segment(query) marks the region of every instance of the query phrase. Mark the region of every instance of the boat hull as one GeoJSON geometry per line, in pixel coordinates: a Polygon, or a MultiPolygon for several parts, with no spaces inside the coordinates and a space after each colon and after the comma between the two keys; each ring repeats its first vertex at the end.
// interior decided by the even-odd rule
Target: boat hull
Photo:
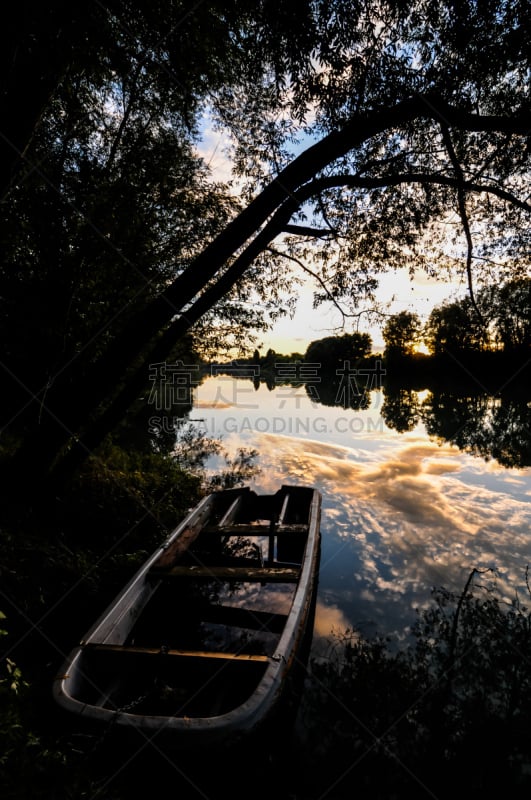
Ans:
{"type": "Polygon", "coordinates": [[[194,748],[208,744],[230,745],[259,731],[276,716],[304,650],[317,588],[320,541],[321,495],[310,487],[283,486],[273,495],[258,495],[247,488],[216,492],[203,499],[142,567],[73,650],[54,683],[54,696],[62,708],[95,725],[112,727],[114,735],[136,733],[165,747],[194,748]]]}

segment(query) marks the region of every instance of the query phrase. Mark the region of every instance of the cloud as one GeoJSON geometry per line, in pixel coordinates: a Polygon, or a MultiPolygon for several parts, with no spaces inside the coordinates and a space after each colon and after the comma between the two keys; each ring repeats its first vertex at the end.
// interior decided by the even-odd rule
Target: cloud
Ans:
{"type": "Polygon", "coordinates": [[[205,162],[210,168],[216,181],[228,183],[233,179],[232,164],[228,152],[231,142],[229,132],[215,128],[212,116],[206,112],[201,122],[201,140],[198,147],[198,152],[205,162]]]}
{"type": "Polygon", "coordinates": [[[323,549],[320,587],[328,602],[354,621],[372,620],[397,632],[411,622],[412,608],[426,606],[431,588],[441,586],[460,593],[472,568],[495,568],[498,587],[507,600],[514,597],[515,585],[525,591],[523,571],[529,558],[529,528],[531,512],[525,497],[507,494],[505,482],[506,471],[493,472],[491,466],[447,446],[415,441],[405,446],[403,439],[382,438],[383,446],[371,452],[315,441],[264,433],[256,444],[261,454],[262,475],[257,479],[262,490],[275,491],[280,481],[318,486],[323,496],[323,549]],[[356,611],[345,612],[347,605],[356,611]]]}
{"type": "Polygon", "coordinates": [[[314,635],[321,637],[328,637],[334,631],[343,631],[352,626],[342,610],[336,606],[332,605],[327,605],[322,602],[317,602],[316,609],[314,631],[314,635]]]}

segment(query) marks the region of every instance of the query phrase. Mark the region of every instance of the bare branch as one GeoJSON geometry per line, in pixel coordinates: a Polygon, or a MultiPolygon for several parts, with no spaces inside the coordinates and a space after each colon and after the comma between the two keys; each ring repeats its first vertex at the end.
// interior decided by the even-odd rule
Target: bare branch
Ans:
{"type": "Polygon", "coordinates": [[[274,255],[286,258],[294,262],[304,271],[315,279],[319,284],[326,294],[328,298],[336,307],[344,320],[348,317],[359,316],[359,314],[348,314],[340,305],[331,293],[322,278],[299,259],[291,254],[286,253],[276,250],[270,246],[266,250],[274,255]]]}
{"type": "Polygon", "coordinates": [[[457,192],[458,208],[467,244],[466,269],[469,293],[472,305],[481,323],[484,324],[483,317],[477,305],[473,285],[472,269],[473,249],[473,242],[468,217],[466,205],[466,192],[464,188],[464,174],[453,145],[449,130],[446,124],[441,123],[441,128],[443,140],[455,173],[457,177],[457,192]]]}
{"type": "Polygon", "coordinates": [[[450,634],[449,649],[447,660],[447,691],[451,691],[452,682],[456,659],[456,652],[458,636],[460,618],[462,607],[474,578],[475,575],[485,574],[493,571],[492,568],[473,568],[470,573],[458,601],[452,622],[450,634]]]}
{"type": "Polygon", "coordinates": [[[321,193],[317,197],[320,212],[322,216],[324,221],[330,230],[331,233],[337,238],[339,238],[339,233],[329,220],[323,200],[321,193]]]}
{"type": "MultiPolygon", "coordinates": [[[[245,271],[252,261],[288,223],[302,203],[326,188],[326,179],[314,179],[326,169],[373,137],[390,130],[397,130],[421,120],[429,120],[472,132],[514,133],[527,137],[531,128],[531,114],[498,116],[476,114],[450,105],[436,94],[409,97],[391,107],[387,105],[379,110],[355,115],[340,129],[336,129],[298,155],[290,164],[220,231],[177,277],[138,314],[132,316],[102,354],[95,358],[89,370],[84,362],[74,360],[62,369],[50,393],[48,405],[50,411],[39,431],[40,437],[31,440],[31,452],[41,452],[40,468],[51,465],[68,441],[85,431],[85,438],[95,447],[106,431],[102,418],[108,413],[111,418],[136,396],[138,373],[134,365],[147,363],[151,353],[163,353],[163,347],[173,343],[174,335],[190,327],[182,315],[192,313],[196,319],[209,310],[245,271]],[[80,379],[86,388],[78,402],[65,409],[64,394],[80,379]],[[111,407],[116,388],[122,382],[124,388],[118,403],[111,407]]],[[[357,187],[382,186],[416,181],[414,174],[371,180],[349,177],[357,187]]],[[[26,465],[29,451],[22,448],[18,452],[19,464],[26,465]]],[[[445,183],[441,176],[436,176],[432,183],[445,183]]],[[[338,177],[334,176],[330,185],[339,185],[338,177]]],[[[418,182],[427,182],[427,176],[418,176],[418,182]]],[[[483,191],[493,192],[492,187],[484,187],[483,191]]]]}

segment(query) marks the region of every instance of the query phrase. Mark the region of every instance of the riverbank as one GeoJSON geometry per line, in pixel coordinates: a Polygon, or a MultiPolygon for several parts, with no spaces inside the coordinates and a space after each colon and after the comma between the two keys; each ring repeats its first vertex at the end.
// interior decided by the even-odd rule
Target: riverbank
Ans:
{"type": "MultiPolygon", "coordinates": [[[[250,785],[257,796],[275,793],[299,800],[349,797],[355,789],[360,796],[373,798],[454,797],[458,787],[473,796],[485,796],[491,786],[514,793],[528,790],[531,755],[527,743],[531,689],[527,666],[531,657],[531,621],[524,600],[511,604],[497,594],[492,572],[479,575],[466,593],[441,588],[418,616],[409,602],[409,624],[418,623],[416,643],[397,652],[377,628],[364,633],[354,626],[340,627],[310,660],[299,716],[284,752],[284,763],[241,752],[236,760],[219,759],[211,771],[179,759],[168,759],[142,741],[132,753],[107,752],[107,738],[76,728],[52,702],[51,685],[65,654],[147,555],[204,490],[204,480],[183,469],[173,455],[113,447],[90,464],[61,496],[50,497],[44,506],[17,502],[4,510],[0,535],[3,552],[1,620],[3,659],[0,689],[3,798],[42,800],[76,798],[123,800],[133,792],[174,787],[186,799],[248,794],[250,785]]],[[[378,586],[385,577],[388,613],[393,591],[401,596],[407,587],[393,578],[388,557],[393,546],[384,506],[371,506],[363,491],[381,488],[392,507],[392,519],[406,512],[405,499],[417,476],[406,461],[402,477],[389,453],[378,471],[376,451],[359,461],[329,446],[301,440],[298,447],[285,437],[274,441],[275,459],[283,451],[294,477],[304,464],[304,481],[325,481],[324,552],[320,581],[324,596],[338,602],[337,586],[331,582],[331,568],[335,568],[348,596],[354,592],[349,580],[363,578],[361,560],[351,576],[349,544],[356,531],[380,572],[369,575],[373,598],[365,597],[373,611],[384,598],[378,586]],[[352,493],[345,518],[332,504],[331,492],[348,488],[352,493]],[[388,555],[381,564],[375,544],[378,535],[388,555]]],[[[445,501],[451,500],[451,485],[462,494],[449,463],[450,452],[422,449],[425,465],[411,511],[418,532],[422,514],[439,509],[437,489],[445,470],[451,477],[440,488],[445,501]]],[[[432,563],[418,540],[403,566],[419,582],[419,569],[432,563]]],[[[399,552],[408,557],[409,529],[400,528],[399,552]]],[[[283,480],[278,464],[274,475],[267,472],[263,480],[283,480]]],[[[448,559],[443,552],[434,560],[448,568],[448,559]]],[[[425,536],[442,546],[435,530],[425,536]]],[[[267,464],[265,451],[260,453],[260,463],[267,464]]],[[[450,518],[444,520],[448,539],[450,518]]],[[[287,402],[282,391],[277,402],[287,402]]]]}

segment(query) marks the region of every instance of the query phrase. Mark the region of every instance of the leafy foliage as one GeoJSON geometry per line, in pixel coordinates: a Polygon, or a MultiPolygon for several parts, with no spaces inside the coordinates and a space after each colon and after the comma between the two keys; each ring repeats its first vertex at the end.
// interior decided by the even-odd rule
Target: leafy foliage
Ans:
{"type": "Polygon", "coordinates": [[[226,450],[221,440],[210,437],[198,427],[192,423],[182,425],[179,431],[174,451],[174,457],[177,464],[184,470],[193,474],[201,479],[203,490],[207,492],[219,489],[227,489],[242,485],[256,475],[261,470],[253,463],[258,455],[257,450],[240,447],[232,454],[226,450]]]}
{"type": "Polygon", "coordinates": [[[421,323],[418,315],[411,312],[404,311],[390,317],[383,326],[382,333],[386,348],[386,355],[392,354],[403,355],[411,355],[420,341],[421,331],[421,323]]]}
{"type": "Polygon", "coordinates": [[[425,327],[425,341],[433,354],[444,353],[458,354],[464,351],[478,351],[484,348],[487,342],[487,334],[482,319],[478,318],[478,314],[468,298],[443,305],[433,309],[425,327]]]}
{"type": "Polygon", "coordinates": [[[531,282],[529,278],[518,277],[498,285],[485,287],[478,292],[473,301],[469,296],[435,307],[432,311],[423,329],[424,338],[432,353],[478,352],[485,350],[501,348],[507,354],[519,353],[524,354],[531,344],[530,330],[531,322],[531,282]]]}
{"type": "Polygon", "coordinates": [[[501,344],[505,351],[525,350],[531,348],[531,279],[516,279],[496,288],[494,295],[493,311],[494,321],[494,339],[501,344]]]}
{"type": "Polygon", "coordinates": [[[305,361],[319,364],[323,371],[330,371],[334,373],[337,367],[343,366],[343,362],[355,362],[370,355],[372,347],[372,340],[369,334],[356,332],[349,334],[344,334],[338,337],[332,336],[313,341],[309,345],[305,354],[305,361]]]}
{"type": "MultiPolygon", "coordinates": [[[[408,641],[399,646],[380,637],[365,639],[356,630],[339,631],[329,639],[327,650],[317,650],[309,669],[295,737],[284,754],[292,768],[281,776],[288,791],[305,800],[327,795],[333,798],[349,797],[354,785],[360,797],[389,798],[455,797],[457,789],[473,796],[495,792],[518,794],[529,790],[529,765],[531,757],[528,736],[531,683],[528,666],[531,655],[531,616],[528,606],[517,597],[511,603],[497,594],[495,581],[486,582],[485,575],[474,569],[460,596],[442,588],[434,589],[432,603],[417,615],[408,641]]],[[[4,663],[0,686],[3,797],[24,797],[31,786],[31,797],[93,796],[104,788],[107,795],[118,800],[129,795],[136,781],[142,781],[142,769],[116,770],[131,757],[114,748],[107,760],[101,750],[105,743],[87,732],[54,726],[39,681],[29,685],[19,667],[10,660],[4,663]]],[[[181,770],[185,790],[192,767],[188,761],[175,772],[178,760],[167,769],[178,787],[181,770]]],[[[265,769],[272,785],[280,778],[275,764],[264,765],[255,752],[252,771],[265,769]]],[[[215,781],[233,780],[233,772],[221,769],[215,781]]],[[[32,669],[39,667],[40,648],[32,649],[32,669]]],[[[9,619],[1,623],[10,629],[9,619]]]]}
{"type": "Polygon", "coordinates": [[[174,2],[141,3],[113,0],[110,4],[66,11],[62,3],[30,4],[25,15],[14,13],[5,47],[4,136],[2,142],[4,201],[0,235],[5,255],[0,268],[4,314],[2,359],[9,377],[4,418],[17,426],[24,443],[11,471],[17,475],[32,462],[36,472],[49,473],[62,461],[74,467],[106,437],[144,390],[149,364],[162,361],[180,337],[191,330],[203,352],[255,344],[248,332],[262,330],[278,313],[290,313],[296,300],[300,266],[315,280],[315,303],[331,302],[353,315],[365,300],[376,303],[379,274],[404,264],[443,276],[450,272],[463,276],[471,290],[493,282],[495,275],[526,277],[529,236],[527,195],[529,110],[526,3],[387,2],[330,0],[270,3],[174,2]],[[224,132],[233,171],[221,184],[198,155],[201,121],[209,120],[224,132]],[[16,117],[16,100],[27,87],[25,115],[16,117]]]}
{"type": "MultiPolygon", "coordinates": [[[[121,446],[109,439],[97,457],[91,458],[60,495],[34,504],[32,493],[24,508],[11,508],[4,515],[0,536],[2,547],[2,595],[9,608],[8,620],[0,610],[0,636],[3,654],[0,663],[0,792],[4,798],[94,797],[111,778],[102,770],[99,738],[70,726],[59,716],[50,691],[58,663],[76,639],[94,622],[94,615],[103,610],[129,578],[208,489],[239,485],[254,472],[254,453],[241,450],[230,459],[219,442],[193,436],[190,429],[188,438],[189,450],[181,440],[182,452],[170,453],[121,446]],[[214,452],[224,461],[224,468],[210,476],[205,468],[205,461],[214,452]]],[[[106,796],[119,798],[131,794],[113,787],[106,796]]],[[[114,759],[110,772],[117,770],[114,759]]]]}

